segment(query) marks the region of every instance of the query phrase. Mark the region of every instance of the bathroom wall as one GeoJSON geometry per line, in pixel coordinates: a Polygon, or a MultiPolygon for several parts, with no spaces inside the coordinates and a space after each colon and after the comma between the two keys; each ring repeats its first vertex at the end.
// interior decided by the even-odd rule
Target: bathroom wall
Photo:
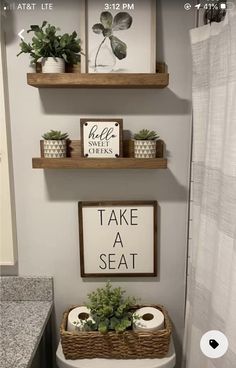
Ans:
{"type": "Polygon", "coordinates": [[[16,204],[19,268],[19,275],[50,275],[54,276],[55,298],[55,307],[58,326],[63,311],[69,304],[84,303],[88,292],[102,285],[105,280],[93,279],[81,280],[80,273],[77,201],[82,200],[157,200],[159,204],[158,235],[158,278],[115,278],[114,283],[125,288],[129,294],[140,297],[143,302],[164,304],[168,309],[173,320],[175,328],[175,339],[179,360],[184,327],[185,281],[187,230],[188,192],[191,126],[191,61],[188,30],[194,27],[194,12],[186,12],[181,1],[158,1],[157,40],[158,60],[167,62],[170,75],[170,85],[164,90],[56,90],[37,89],[26,84],[26,73],[28,69],[28,55],[17,58],[19,39],[17,34],[22,28],[27,29],[30,24],[39,24],[45,19],[69,32],[78,29],[80,16],[79,1],[70,0],[54,2],[54,12],[19,12],[8,19],[7,54],[11,123],[16,204]],[[57,129],[68,132],[73,139],[78,139],[80,134],[79,127],[80,117],[119,117],[124,119],[124,127],[134,132],[144,127],[158,131],[166,144],[168,160],[168,170],[98,171],[31,170],[31,158],[39,156],[39,141],[42,133],[50,129],[57,129]]]}

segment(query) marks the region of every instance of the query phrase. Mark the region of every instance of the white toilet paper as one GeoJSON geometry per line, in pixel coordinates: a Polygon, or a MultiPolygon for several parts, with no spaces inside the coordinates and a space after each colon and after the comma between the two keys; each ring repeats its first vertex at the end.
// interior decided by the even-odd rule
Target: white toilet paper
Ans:
{"type": "Polygon", "coordinates": [[[135,312],[133,316],[135,317],[136,316],[140,318],[136,320],[134,317],[133,328],[134,330],[141,331],[155,331],[159,330],[164,329],[164,316],[162,312],[158,309],[153,307],[144,307],[139,309],[135,312]]]}
{"type": "Polygon", "coordinates": [[[86,320],[94,322],[94,321],[90,315],[90,311],[87,307],[83,306],[80,306],[73,309],[69,312],[67,323],[67,330],[71,332],[76,331],[82,331],[83,329],[83,322],[87,321],[86,320]]]}

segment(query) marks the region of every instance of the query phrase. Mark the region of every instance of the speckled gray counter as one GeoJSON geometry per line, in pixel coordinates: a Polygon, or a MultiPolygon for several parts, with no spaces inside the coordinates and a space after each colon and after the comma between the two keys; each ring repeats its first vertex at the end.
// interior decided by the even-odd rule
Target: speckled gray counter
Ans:
{"type": "Polygon", "coordinates": [[[48,277],[28,277],[4,276],[0,278],[0,301],[53,301],[53,282],[52,278],[48,277]]]}
{"type": "Polygon", "coordinates": [[[40,341],[46,325],[50,316],[52,309],[53,303],[52,278],[44,278],[2,277],[0,280],[0,295],[1,299],[0,306],[0,337],[1,341],[0,348],[0,368],[29,368],[40,341]]]}

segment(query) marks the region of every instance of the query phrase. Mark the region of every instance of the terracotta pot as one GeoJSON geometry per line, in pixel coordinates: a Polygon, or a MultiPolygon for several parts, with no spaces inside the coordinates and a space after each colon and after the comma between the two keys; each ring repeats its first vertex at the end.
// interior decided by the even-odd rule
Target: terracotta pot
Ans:
{"type": "Polygon", "coordinates": [[[41,62],[37,62],[35,66],[35,69],[36,73],[42,73],[42,66],[41,62]]]}
{"type": "Polygon", "coordinates": [[[81,73],[81,63],[77,63],[79,64],[74,64],[72,68],[72,72],[75,73],[81,73]]]}
{"type": "Polygon", "coordinates": [[[65,72],[68,73],[81,73],[81,65],[80,63],[76,64],[70,64],[66,63],[65,66],[65,72]]]}

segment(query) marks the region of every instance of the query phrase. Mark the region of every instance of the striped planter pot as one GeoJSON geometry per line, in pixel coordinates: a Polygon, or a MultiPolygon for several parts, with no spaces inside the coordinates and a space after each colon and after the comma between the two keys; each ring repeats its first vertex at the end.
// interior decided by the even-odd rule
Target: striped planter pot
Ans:
{"type": "Polygon", "coordinates": [[[44,140],[44,157],[47,158],[62,158],[66,157],[67,147],[67,141],[65,140],[44,140]]]}
{"type": "Polygon", "coordinates": [[[135,140],[134,143],[134,157],[137,158],[155,158],[156,156],[156,141],[152,140],[135,140]]]}
{"type": "Polygon", "coordinates": [[[57,58],[50,57],[46,58],[43,58],[42,61],[42,73],[64,73],[65,71],[65,63],[64,59],[60,58],[57,58]]]}

